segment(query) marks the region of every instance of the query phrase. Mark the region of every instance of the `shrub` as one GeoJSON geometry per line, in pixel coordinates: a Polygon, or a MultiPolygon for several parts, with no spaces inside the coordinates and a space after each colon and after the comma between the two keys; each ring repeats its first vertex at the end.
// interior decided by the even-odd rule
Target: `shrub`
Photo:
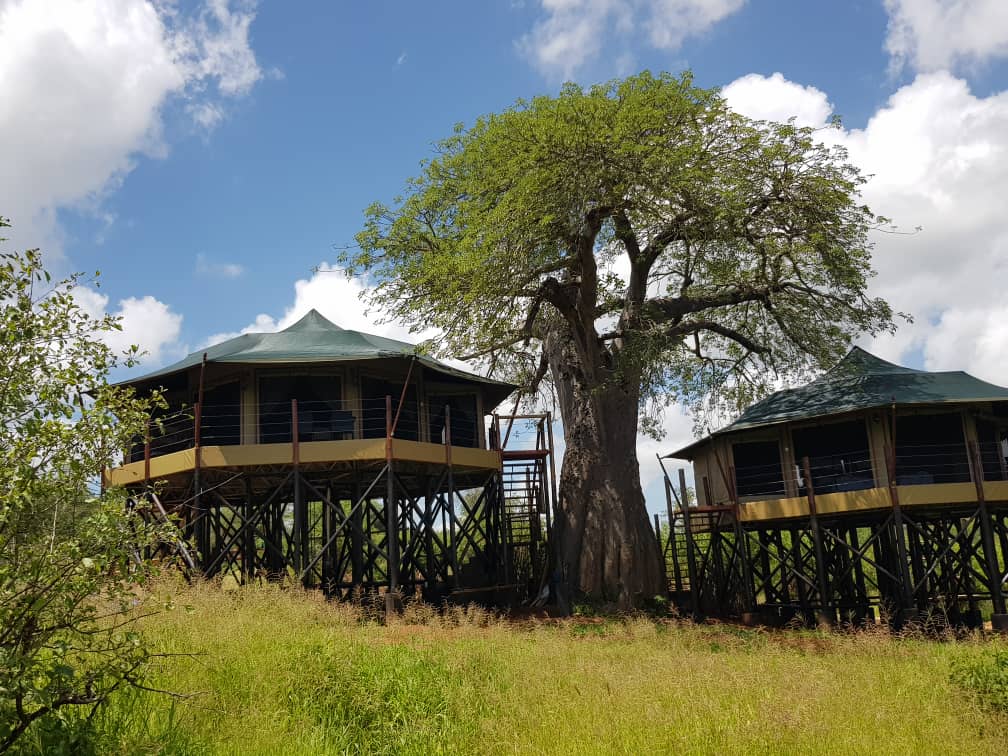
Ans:
{"type": "Polygon", "coordinates": [[[97,707],[116,689],[139,682],[150,655],[136,627],[135,586],[144,573],[143,548],[159,535],[126,509],[123,492],[98,491],[97,475],[117,458],[148,417],[148,403],[138,401],[128,392],[107,386],[106,377],[118,360],[101,337],[120,326],[114,318],[92,318],[76,304],[76,276],[55,283],[43,269],[38,251],[0,255],[0,483],[0,752],[8,749],[34,724],[56,739],[72,730],[62,720],[67,707],[97,707]]]}
{"type": "Polygon", "coordinates": [[[952,679],[954,683],[974,694],[981,704],[988,709],[1008,713],[1008,650],[999,650],[979,658],[958,660],[953,664],[952,679]]]}

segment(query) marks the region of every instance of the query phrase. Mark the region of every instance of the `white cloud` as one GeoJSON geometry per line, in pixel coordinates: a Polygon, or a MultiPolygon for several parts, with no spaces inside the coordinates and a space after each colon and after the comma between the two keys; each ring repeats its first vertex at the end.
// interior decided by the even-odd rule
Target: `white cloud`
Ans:
{"type": "Polygon", "coordinates": [[[651,0],[644,4],[647,14],[645,26],[652,44],[659,49],[677,49],[687,37],[701,34],[710,28],[717,22],[741,9],[746,0],[651,0]]]}
{"type": "Polygon", "coordinates": [[[169,38],[174,60],[185,71],[187,81],[203,87],[213,83],[222,95],[235,96],[247,94],[263,75],[250,45],[249,30],[255,15],[255,3],[250,0],[236,0],[234,11],[229,0],[206,0],[205,6],[193,17],[184,17],[174,7],[164,4],[160,6],[163,14],[174,26],[169,38]]]}
{"type": "Polygon", "coordinates": [[[825,93],[814,87],[797,84],[788,80],[779,72],[769,77],[753,74],[741,77],[722,89],[722,94],[734,109],[753,118],[783,122],[793,118],[798,126],[821,127],[827,122],[833,113],[833,108],[825,93]]]}
{"type": "MultiPolygon", "coordinates": [[[[895,338],[884,337],[867,346],[888,359],[906,360],[918,351],[928,369],[964,369],[995,383],[1008,384],[1008,309],[1004,304],[1004,281],[1008,279],[1008,220],[1003,199],[1008,193],[1008,91],[977,98],[966,82],[947,73],[924,74],[894,93],[863,129],[822,131],[820,137],[847,147],[851,160],[871,177],[862,194],[871,207],[911,233],[877,234],[874,261],[878,274],[872,289],[900,310],[913,314],[915,323],[902,326],[895,338]]],[[[733,106],[754,117],[790,112],[813,113],[823,108],[824,94],[812,88],[749,76],[723,89],[733,106]],[[763,101],[753,93],[776,91],[780,98],[773,102],[763,101]]]]}
{"type": "Polygon", "coordinates": [[[688,37],[704,33],[717,22],[740,9],[747,0],[540,0],[544,16],[518,42],[518,47],[540,71],[551,76],[569,77],[586,63],[598,56],[605,46],[607,57],[626,65],[631,45],[643,37],[655,48],[674,51],[688,37]]]}
{"type": "Polygon", "coordinates": [[[933,71],[950,68],[958,64],[974,64],[987,59],[1008,56],[1008,3],[1003,0],[884,0],[890,17],[885,46],[892,57],[895,68],[909,66],[918,71],[933,71]]]}
{"type": "Polygon", "coordinates": [[[206,340],[205,345],[215,344],[243,333],[279,331],[295,323],[313,309],[340,327],[414,343],[433,337],[436,333],[432,330],[411,334],[408,328],[393,322],[384,324],[386,313],[380,308],[368,307],[361,298],[366,287],[359,278],[348,278],[342,269],[322,263],[310,279],[298,279],[294,285],[294,300],[279,317],[264,313],[257,315],[254,321],[236,332],[225,332],[212,335],[206,340]]]}
{"type": "Polygon", "coordinates": [[[150,368],[163,363],[168,355],[174,356],[179,350],[178,342],[183,317],[173,312],[167,305],[150,296],[130,297],[119,302],[117,311],[108,310],[109,297],[87,286],[79,286],[74,289],[74,297],[80,308],[93,317],[99,318],[108,313],[120,318],[122,329],[104,334],[103,339],[116,353],[121,354],[135,344],[144,352],[143,363],[150,368]]]}
{"type": "Polygon", "coordinates": [[[223,263],[210,260],[203,254],[199,253],[196,258],[195,271],[198,275],[217,278],[227,278],[231,279],[239,277],[244,274],[244,267],[236,263],[223,263]]]}
{"type": "MultiPolygon", "coordinates": [[[[661,479],[662,471],[656,455],[663,455],[687,445],[696,438],[693,433],[694,422],[692,417],[686,414],[682,406],[674,405],[665,409],[661,418],[661,427],[664,434],[660,440],[642,436],[638,437],[637,450],[642,488],[647,492],[647,500],[652,510],[663,511],[657,498],[664,497],[663,489],[655,486],[655,482],[661,479]]],[[[683,463],[677,461],[665,462],[671,473],[671,469],[683,463]]]]}
{"type": "MultiPolygon", "coordinates": [[[[1008,384],[1008,305],[997,303],[987,307],[954,307],[944,312],[934,327],[934,336],[925,343],[925,358],[928,364],[942,369],[964,369],[990,381],[1002,385],[1008,384]]],[[[998,272],[1003,276],[1008,272],[1008,265],[1002,263],[998,272]]]]}
{"type": "Polygon", "coordinates": [[[243,2],[234,10],[223,0],[211,0],[194,14],[185,15],[167,0],[49,0],[45,2],[9,0],[0,3],[0,80],[5,83],[0,105],[0,145],[17,160],[6,160],[0,175],[1,213],[14,221],[9,238],[15,247],[41,247],[51,260],[58,257],[62,238],[55,219],[56,209],[70,207],[91,209],[100,215],[100,200],[119,186],[139,156],[163,156],[167,150],[162,134],[162,112],[173,99],[183,104],[200,127],[211,128],[224,117],[226,100],[246,94],[262,75],[249,44],[248,31],[255,9],[243,2]]]}
{"type": "Polygon", "coordinates": [[[206,130],[212,130],[224,120],[225,114],[224,110],[217,103],[209,102],[192,102],[185,108],[196,124],[206,130]]]}

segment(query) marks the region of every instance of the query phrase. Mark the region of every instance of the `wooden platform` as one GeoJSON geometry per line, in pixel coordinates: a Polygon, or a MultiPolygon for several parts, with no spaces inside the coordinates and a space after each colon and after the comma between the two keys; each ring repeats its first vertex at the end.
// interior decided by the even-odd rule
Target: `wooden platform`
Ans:
{"type": "MultiPolygon", "coordinates": [[[[187,449],[151,458],[149,465],[149,479],[156,480],[192,472],[196,466],[196,453],[200,455],[200,468],[243,468],[276,465],[291,465],[294,460],[294,445],[290,443],[207,446],[197,449],[187,449]]],[[[302,465],[363,462],[383,462],[386,458],[386,438],[301,442],[298,446],[298,462],[302,465]]],[[[446,446],[439,444],[392,439],[392,456],[396,461],[420,464],[444,465],[446,461],[446,446]]],[[[452,446],[450,452],[452,465],[462,470],[501,470],[501,459],[499,451],[452,446]]],[[[113,469],[107,473],[106,482],[113,486],[127,486],[143,482],[148,475],[142,460],[113,469]]]]}
{"type": "MultiPolygon", "coordinates": [[[[952,506],[977,502],[977,488],[973,482],[965,483],[946,483],[896,486],[900,505],[908,508],[921,507],[952,506]]],[[[818,515],[822,516],[891,509],[892,503],[888,489],[884,486],[854,491],[827,493],[816,493],[815,504],[818,515]]],[[[808,518],[810,513],[808,500],[805,496],[741,502],[739,515],[742,522],[755,522],[784,520],[794,518],[808,518]]],[[[1008,502],[1008,481],[986,481],[983,485],[985,499],[989,502],[1008,502]]]]}

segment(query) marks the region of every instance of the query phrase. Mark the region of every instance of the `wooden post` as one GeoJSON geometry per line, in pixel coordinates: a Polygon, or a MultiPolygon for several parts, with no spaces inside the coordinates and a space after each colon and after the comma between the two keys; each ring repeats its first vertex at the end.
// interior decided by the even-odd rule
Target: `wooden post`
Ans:
{"type": "MultiPolygon", "coordinates": [[[[533,475],[533,471],[526,468],[526,478],[525,485],[528,497],[527,505],[530,530],[530,540],[533,546],[533,552],[538,544],[539,538],[539,516],[541,508],[542,491],[537,489],[533,475]]],[[[537,472],[542,460],[535,462],[535,468],[537,472]]]]}
{"type": "Polygon", "coordinates": [[[826,576],[822,538],[816,508],[814,489],[811,473],[809,458],[805,456],[802,460],[802,464],[809,508],[810,527],[813,537],[816,576],[820,597],[820,610],[817,620],[820,624],[824,623],[830,625],[834,624],[833,613],[826,576]]]}
{"type": "Polygon", "coordinates": [[[659,514],[654,512],[653,517],[655,533],[660,560],[661,575],[664,588],[663,595],[667,597],[669,594],[669,587],[667,563],[661,537],[661,530],[659,514]]]}
{"type": "Polygon", "coordinates": [[[210,559],[209,550],[209,522],[201,502],[201,414],[202,406],[201,402],[197,402],[195,407],[194,428],[194,476],[193,480],[194,490],[192,509],[194,516],[195,534],[201,565],[207,565],[210,559]]]}
{"type": "Polygon", "coordinates": [[[451,424],[451,416],[450,405],[445,405],[445,418],[444,422],[446,463],[449,467],[452,465],[452,447],[451,424]]]}
{"type": "Polygon", "coordinates": [[[291,426],[292,448],[292,461],[295,468],[299,465],[299,424],[297,399],[291,399],[291,426]]]}
{"type": "Polygon", "coordinates": [[[354,496],[351,506],[350,518],[351,578],[353,585],[358,586],[364,581],[363,534],[363,511],[364,507],[358,504],[361,500],[361,485],[355,475],[354,486],[354,496]]]}
{"type": "Polygon", "coordinates": [[[450,406],[446,405],[444,409],[444,432],[446,475],[448,489],[446,503],[449,525],[449,555],[452,571],[452,584],[457,591],[460,587],[460,581],[457,542],[457,526],[455,510],[455,500],[451,442],[451,417],[450,406]]]}
{"type": "MultiPolygon", "coordinates": [[[[247,524],[244,531],[242,569],[243,583],[248,584],[254,579],[255,575],[256,560],[255,525],[247,524]]],[[[245,490],[245,505],[244,509],[246,522],[252,519],[255,515],[255,508],[253,498],[253,488],[251,478],[247,472],[244,476],[245,490]]]]}
{"type": "Polygon", "coordinates": [[[755,593],[752,576],[752,568],[749,559],[748,536],[744,529],[741,518],[741,507],[738,495],[736,475],[734,465],[728,465],[728,484],[733,506],[734,528],[736,543],[736,550],[740,563],[746,612],[743,619],[748,624],[755,624],[755,593]]]}
{"type": "Polygon", "coordinates": [[[675,527],[675,513],[672,501],[673,488],[671,483],[663,468],[663,477],[665,489],[667,509],[669,524],[668,548],[671,553],[673,568],[673,574],[675,585],[676,594],[682,593],[682,582],[681,567],[679,563],[678,557],[675,527]]]}
{"type": "MultiPolygon", "coordinates": [[[[403,387],[398,406],[388,434],[390,438],[394,435],[405,402],[409,384],[412,374],[414,365],[416,361],[415,355],[411,361],[403,387]]],[[[419,435],[419,417],[417,427],[419,435]]]]}
{"type": "Polygon", "coordinates": [[[495,451],[500,451],[500,442],[498,425],[499,419],[498,413],[493,413],[491,416],[491,421],[487,436],[488,443],[487,446],[488,450],[495,451]]]}
{"type": "MultiPolygon", "coordinates": [[[[892,533],[896,548],[896,558],[898,562],[896,569],[900,585],[898,586],[899,612],[896,624],[901,625],[907,621],[916,619],[916,612],[914,608],[912,585],[912,578],[910,574],[909,559],[905,538],[903,517],[897,489],[896,475],[895,434],[893,431],[892,446],[885,449],[887,465],[888,488],[893,514],[893,524],[892,533]]],[[[893,417],[893,428],[895,428],[895,411],[893,417]]]]}
{"type": "Polygon", "coordinates": [[[201,560],[204,565],[208,564],[209,556],[209,520],[202,506],[201,497],[201,465],[202,461],[201,442],[202,411],[204,396],[205,374],[207,362],[207,353],[203,353],[198,382],[197,401],[195,407],[194,430],[194,487],[193,508],[196,514],[196,538],[201,560]]]}
{"type": "Polygon", "coordinates": [[[697,568],[695,558],[695,545],[693,537],[691,520],[688,508],[688,491],[685,479],[685,472],[681,467],[678,472],[680,492],[681,492],[680,505],[683,514],[688,576],[691,599],[691,606],[694,619],[699,619],[700,615],[699,596],[699,587],[697,577],[697,568]]]}
{"type": "Polygon", "coordinates": [[[390,593],[397,594],[399,589],[399,519],[393,471],[392,437],[393,431],[392,398],[387,394],[386,399],[386,472],[387,479],[386,498],[387,569],[390,593]]]}
{"type": "Polygon", "coordinates": [[[145,430],[144,457],[144,479],[145,483],[149,483],[150,479],[151,441],[151,421],[148,419],[145,430]]]}
{"type": "Polygon", "coordinates": [[[1006,612],[1005,600],[1001,585],[1001,576],[993,533],[992,520],[985,497],[982,462],[976,441],[969,442],[979,512],[981,539],[985,557],[985,566],[989,582],[994,615],[1001,615],[996,622],[992,617],[992,623],[996,629],[1008,630],[1008,616],[1006,612]]]}
{"type": "MultiPolygon", "coordinates": [[[[302,573],[307,562],[307,509],[304,498],[303,483],[300,470],[299,423],[297,398],[291,400],[291,426],[294,499],[293,529],[294,568],[298,575],[302,573]]],[[[307,577],[303,577],[303,582],[307,581],[307,577]]]]}
{"type": "Polygon", "coordinates": [[[425,484],[423,526],[425,558],[428,571],[426,582],[428,588],[433,587],[437,581],[437,572],[433,568],[437,561],[435,556],[433,532],[435,523],[435,502],[434,479],[427,475],[425,484]]]}

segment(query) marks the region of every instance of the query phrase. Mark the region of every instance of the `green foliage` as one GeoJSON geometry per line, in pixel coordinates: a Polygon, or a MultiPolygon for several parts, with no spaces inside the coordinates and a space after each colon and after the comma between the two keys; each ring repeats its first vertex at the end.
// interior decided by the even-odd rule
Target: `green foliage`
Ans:
{"type": "MultiPolygon", "coordinates": [[[[640,399],[643,413],[676,399],[695,407],[745,404],[783,378],[832,364],[859,334],[892,328],[890,307],[865,293],[871,273],[869,231],[885,222],[860,202],[858,190],[865,180],[840,148],[823,146],[812,130],[789,123],[755,122],[731,111],[717,91],[694,87],[691,75],[643,74],[585,89],[568,83],[556,97],[539,97],[457,128],[393,205],[372,204],[358,238],[360,250],[341,261],[352,271],[369,273],[377,283],[373,298],[418,330],[433,326],[443,331],[442,353],[480,356],[497,373],[531,386],[542,376],[541,348],[554,336],[571,343],[590,389],[615,380],[640,399]]],[[[646,421],[643,429],[658,434],[658,427],[646,421]]]]}
{"type": "Polygon", "coordinates": [[[977,658],[961,659],[953,665],[952,680],[961,687],[972,692],[982,705],[992,710],[1008,713],[1008,650],[995,650],[991,653],[982,655],[977,658]]]}
{"type": "Polygon", "coordinates": [[[123,494],[95,491],[98,472],[111,464],[144,422],[148,407],[125,392],[106,386],[106,377],[118,360],[100,337],[119,326],[113,318],[93,319],[75,303],[77,276],[55,282],[43,268],[38,251],[0,255],[0,338],[4,358],[0,363],[0,752],[12,745],[34,721],[49,719],[42,726],[56,733],[67,706],[95,707],[119,686],[138,682],[150,654],[134,623],[135,586],[144,572],[139,550],[159,536],[126,510],[123,494]]]}
{"type": "Polygon", "coordinates": [[[334,752],[365,754],[453,753],[472,750],[475,723],[456,716],[466,671],[454,669],[435,652],[415,649],[404,645],[378,645],[358,643],[334,648],[312,647],[301,652],[299,666],[304,672],[288,682],[286,693],[289,717],[306,717],[327,732],[334,752]]]}

